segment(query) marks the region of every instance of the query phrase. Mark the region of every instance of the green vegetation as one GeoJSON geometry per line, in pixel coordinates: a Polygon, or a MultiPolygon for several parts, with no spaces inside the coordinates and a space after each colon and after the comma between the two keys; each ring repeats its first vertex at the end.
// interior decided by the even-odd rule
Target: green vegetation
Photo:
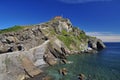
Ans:
{"type": "Polygon", "coordinates": [[[16,25],[14,26],[13,27],[1,30],[0,29],[0,34],[10,32],[15,32],[23,29],[27,27],[22,26],[18,26],[16,25]]]}
{"type": "Polygon", "coordinates": [[[82,33],[78,35],[79,40],[83,39],[86,40],[87,38],[87,36],[83,33],[82,33]]]}
{"type": "Polygon", "coordinates": [[[45,34],[47,36],[51,37],[56,35],[56,33],[54,29],[50,27],[46,28],[48,29],[43,29],[41,30],[43,34],[45,34]]]}
{"type": "Polygon", "coordinates": [[[68,33],[66,30],[62,30],[61,34],[65,36],[69,34],[68,33]]]}
{"type": "Polygon", "coordinates": [[[56,33],[54,29],[50,28],[49,30],[51,35],[55,35],[56,33]]]}
{"type": "Polygon", "coordinates": [[[70,45],[72,42],[72,38],[70,36],[58,35],[58,40],[59,38],[62,42],[63,40],[63,42],[67,47],[67,48],[71,49],[70,46],[70,45]]]}
{"type": "Polygon", "coordinates": [[[80,50],[80,47],[81,43],[85,42],[87,38],[87,36],[86,35],[82,33],[77,36],[76,37],[73,33],[69,32],[66,32],[64,29],[61,34],[57,36],[59,40],[60,39],[67,47],[68,48],[71,50],[73,49],[76,50],[80,50]]]}

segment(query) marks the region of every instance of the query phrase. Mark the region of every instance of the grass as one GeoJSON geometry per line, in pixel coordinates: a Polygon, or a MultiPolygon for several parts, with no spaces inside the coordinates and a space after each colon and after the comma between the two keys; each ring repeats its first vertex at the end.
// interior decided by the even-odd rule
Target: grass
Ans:
{"type": "Polygon", "coordinates": [[[10,32],[15,32],[21,30],[25,28],[24,26],[18,26],[16,25],[12,27],[6,29],[0,30],[0,34],[10,32]]]}
{"type": "Polygon", "coordinates": [[[86,41],[87,37],[84,33],[82,33],[77,36],[73,35],[73,33],[66,32],[64,29],[61,34],[57,36],[59,40],[60,39],[67,47],[68,48],[71,50],[75,50],[73,49],[77,50],[81,50],[80,47],[81,43],[83,43],[82,41],[84,40],[84,42],[86,41]]]}
{"type": "Polygon", "coordinates": [[[56,33],[54,29],[50,28],[49,30],[51,35],[56,35],[56,33]]]}
{"type": "Polygon", "coordinates": [[[77,37],[80,39],[78,40],[84,39],[85,41],[88,37],[83,33],[79,34],[77,37]]]}
{"type": "Polygon", "coordinates": [[[72,42],[73,41],[71,37],[69,36],[59,35],[58,38],[59,39],[62,41],[63,41],[63,42],[67,47],[67,48],[71,49],[70,46],[70,45],[72,42]]]}
{"type": "Polygon", "coordinates": [[[65,36],[69,34],[68,33],[66,30],[62,30],[61,34],[65,36]]]}

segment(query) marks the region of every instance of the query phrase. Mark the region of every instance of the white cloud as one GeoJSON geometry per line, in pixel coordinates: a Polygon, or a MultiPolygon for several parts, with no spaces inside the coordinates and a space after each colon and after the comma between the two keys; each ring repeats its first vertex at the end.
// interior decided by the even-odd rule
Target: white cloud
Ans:
{"type": "Polygon", "coordinates": [[[86,34],[93,36],[102,36],[106,35],[107,36],[113,36],[115,35],[118,36],[116,35],[120,36],[120,34],[116,34],[109,32],[86,32],[86,34]]]}
{"type": "Polygon", "coordinates": [[[113,1],[111,0],[57,0],[65,3],[77,4],[75,3],[82,3],[91,2],[95,2],[100,1],[98,2],[103,1],[113,1]]]}
{"type": "Polygon", "coordinates": [[[120,42],[120,34],[116,34],[109,32],[88,32],[85,34],[92,36],[94,36],[100,39],[105,42],[120,42]]]}
{"type": "Polygon", "coordinates": [[[120,36],[97,36],[98,38],[105,42],[120,42],[120,36]]]}

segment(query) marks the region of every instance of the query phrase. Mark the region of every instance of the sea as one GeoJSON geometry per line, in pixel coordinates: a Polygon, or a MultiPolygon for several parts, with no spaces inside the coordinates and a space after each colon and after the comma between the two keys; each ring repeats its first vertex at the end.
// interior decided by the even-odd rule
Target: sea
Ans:
{"type": "Polygon", "coordinates": [[[112,42],[108,43],[109,42],[105,43],[106,47],[106,49],[104,49],[98,53],[96,54],[79,54],[68,56],[67,59],[69,61],[71,61],[71,64],[58,64],[54,66],[48,67],[46,70],[47,74],[53,77],[53,80],[79,80],[78,77],[79,74],[84,74],[85,76],[85,80],[120,80],[120,43],[116,42],[112,42]],[[65,75],[59,74],[59,70],[63,68],[66,68],[67,70],[67,75],[63,76],[65,75]]]}

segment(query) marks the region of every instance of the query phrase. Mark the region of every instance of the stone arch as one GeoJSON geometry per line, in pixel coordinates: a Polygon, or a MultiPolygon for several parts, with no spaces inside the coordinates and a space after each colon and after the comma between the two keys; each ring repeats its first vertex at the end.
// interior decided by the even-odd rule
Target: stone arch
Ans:
{"type": "Polygon", "coordinates": [[[97,42],[97,48],[98,50],[102,50],[103,48],[103,47],[100,42],[97,42]]]}

